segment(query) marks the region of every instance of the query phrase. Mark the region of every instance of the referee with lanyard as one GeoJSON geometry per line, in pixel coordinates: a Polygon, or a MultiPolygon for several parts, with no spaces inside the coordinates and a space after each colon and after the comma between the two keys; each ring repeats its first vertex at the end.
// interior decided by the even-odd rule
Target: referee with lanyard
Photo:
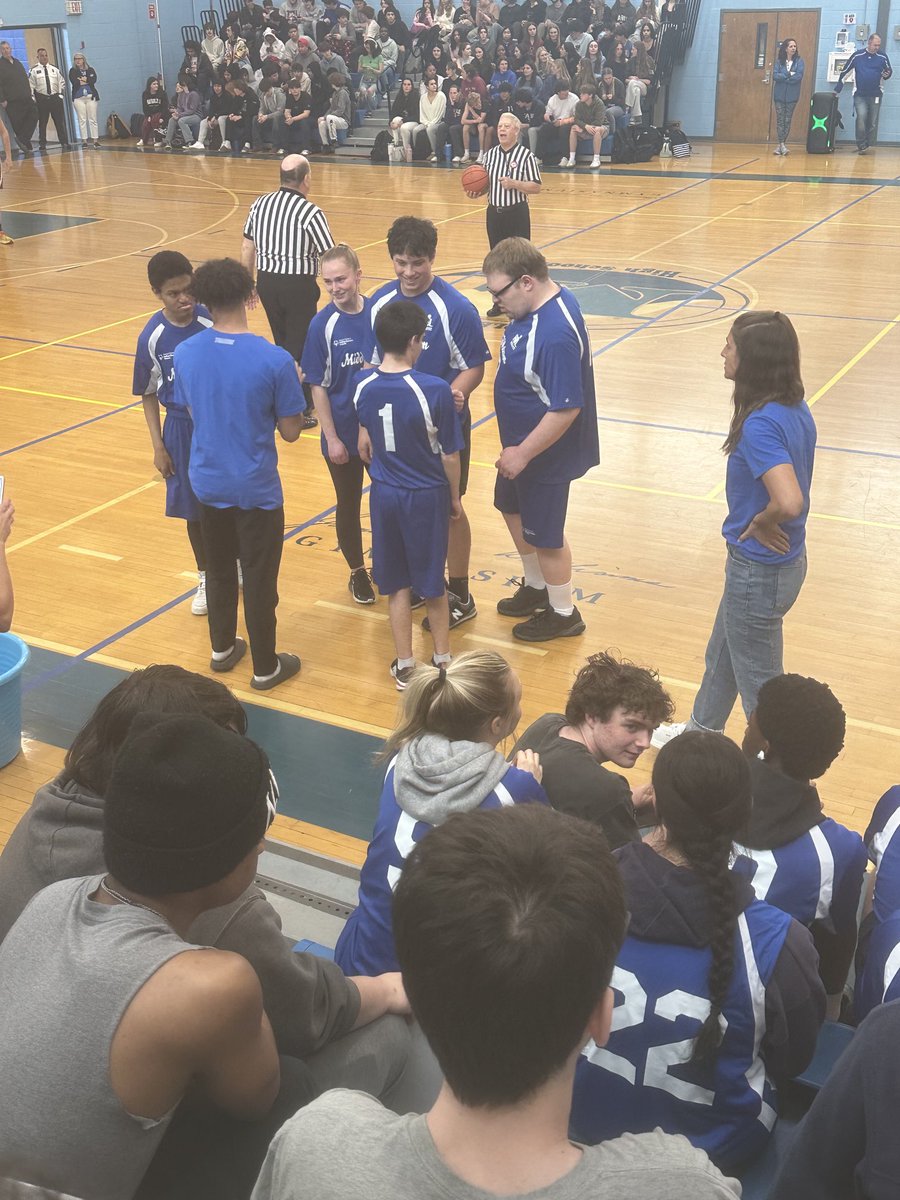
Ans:
{"type": "MultiPolygon", "coordinates": [[[[285,156],[280,165],[280,186],[278,190],[259,197],[253,202],[243,233],[241,262],[256,280],[256,290],[267,316],[274,342],[288,351],[299,366],[310,323],[315,315],[320,294],[317,279],[319,256],[335,244],[324,212],[308,199],[311,177],[309,161],[301,154],[285,156]]],[[[304,384],[306,402],[305,429],[317,425],[312,408],[311,389],[304,384]]]]}
{"type": "MultiPolygon", "coordinates": [[[[485,153],[483,165],[489,176],[489,194],[486,216],[487,233],[490,249],[508,237],[520,237],[530,241],[531,225],[528,196],[539,194],[542,185],[540,169],[534,154],[519,141],[522,125],[514,114],[508,112],[500,117],[497,127],[498,144],[485,153]]],[[[502,318],[505,314],[496,301],[486,315],[491,318],[502,318]]],[[[475,193],[469,192],[469,196],[475,199],[475,193]]]]}
{"type": "Polygon", "coordinates": [[[44,152],[47,148],[47,133],[48,121],[52,119],[56,131],[57,139],[62,149],[70,149],[63,98],[66,88],[66,79],[56,66],[49,63],[49,56],[46,49],[40,48],[37,52],[38,63],[28,72],[38,111],[39,127],[39,149],[44,152]]]}

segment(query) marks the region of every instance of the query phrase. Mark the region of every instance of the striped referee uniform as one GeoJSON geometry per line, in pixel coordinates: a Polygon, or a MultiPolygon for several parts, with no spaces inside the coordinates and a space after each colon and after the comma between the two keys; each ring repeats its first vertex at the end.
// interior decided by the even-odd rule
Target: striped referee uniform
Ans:
{"type": "MultiPolygon", "coordinates": [[[[320,254],[332,247],[334,242],[325,213],[304,195],[309,182],[309,174],[297,185],[283,184],[277,191],[258,197],[252,205],[243,231],[246,242],[252,243],[255,252],[257,292],[267,316],[275,343],[287,350],[299,364],[310,323],[315,315],[320,294],[316,279],[320,254]]],[[[309,389],[304,386],[308,409],[312,404],[309,389]]]]}
{"type": "Polygon", "coordinates": [[[489,176],[489,198],[486,217],[489,244],[492,249],[499,241],[509,237],[522,237],[530,240],[531,234],[530,212],[527,195],[515,189],[504,188],[499,181],[506,177],[525,182],[542,183],[541,174],[536,158],[528,148],[521,144],[516,144],[508,153],[498,144],[485,153],[483,165],[489,176]]]}

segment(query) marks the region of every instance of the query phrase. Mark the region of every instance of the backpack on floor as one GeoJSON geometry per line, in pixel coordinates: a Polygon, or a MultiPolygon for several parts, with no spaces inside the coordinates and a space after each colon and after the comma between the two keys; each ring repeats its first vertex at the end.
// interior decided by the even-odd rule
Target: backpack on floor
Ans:
{"type": "Polygon", "coordinates": [[[111,112],[107,121],[107,136],[113,139],[127,139],[132,136],[129,129],[116,112],[111,112]]]}
{"type": "Polygon", "coordinates": [[[387,163],[389,160],[388,148],[392,141],[391,133],[386,129],[377,132],[370,154],[370,161],[378,163],[387,163]]]}
{"type": "Polygon", "coordinates": [[[142,113],[136,113],[131,115],[130,122],[130,128],[131,136],[140,139],[142,134],[144,117],[142,113]]]}
{"type": "Polygon", "coordinates": [[[634,163],[636,156],[636,149],[634,137],[629,127],[624,127],[616,130],[614,137],[611,159],[612,164],[634,163]]]}
{"type": "Polygon", "coordinates": [[[431,144],[426,131],[423,129],[416,132],[413,142],[413,161],[426,161],[431,158],[432,151],[431,144]]]}
{"type": "Polygon", "coordinates": [[[672,122],[664,128],[664,136],[671,150],[672,158],[685,158],[690,156],[692,149],[689,139],[681,127],[680,122],[672,122]]]}
{"type": "Polygon", "coordinates": [[[635,151],[635,162],[648,162],[659,155],[664,143],[664,136],[660,130],[652,126],[647,129],[638,130],[634,135],[635,151]]]}

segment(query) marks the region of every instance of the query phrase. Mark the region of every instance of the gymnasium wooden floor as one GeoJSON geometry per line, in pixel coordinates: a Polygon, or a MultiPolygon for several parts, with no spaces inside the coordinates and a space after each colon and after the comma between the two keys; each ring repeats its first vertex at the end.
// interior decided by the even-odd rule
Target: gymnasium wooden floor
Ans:
{"type": "MultiPolygon", "coordinates": [[[[896,701],[900,543],[900,442],[896,417],[900,294],[900,150],[777,159],[760,146],[701,146],[690,160],[578,173],[547,172],[532,231],[560,279],[581,289],[593,338],[603,463],[574,489],[569,524],[587,636],[543,647],[518,645],[493,607],[517,567],[491,499],[498,440],[491,399],[492,368],[474,399],[473,469],[467,506],[473,526],[472,586],[480,616],[453,635],[456,651],[487,644],[507,654],[524,680],[524,721],[561,706],[574,672],[586,653],[609,646],[660,671],[686,718],[721,588],[724,460],[719,449],[730,413],[719,353],[731,318],[747,306],[783,309],[799,328],[806,388],[819,428],[807,585],[786,624],[786,667],[828,681],[848,711],[846,749],[820,787],[829,813],[861,831],[880,792],[900,779],[900,712],[896,701]]],[[[146,261],[157,248],[174,245],[194,260],[238,254],[243,217],[254,196],[277,185],[275,161],[177,157],[113,149],[17,162],[8,168],[0,205],[16,245],[0,252],[0,462],[18,513],[9,557],[17,589],[16,631],[34,646],[55,652],[61,664],[34,685],[50,690],[71,665],[87,660],[127,668],[166,660],[206,671],[209,654],[206,624],[189,613],[192,561],[182,523],[163,519],[163,484],[155,474],[141,408],[131,400],[131,353],[141,325],[156,307],[146,284],[146,261]]],[[[229,680],[242,698],[287,714],[378,736],[394,720],[397,697],[387,673],[392,654],[384,602],[362,611],[351,603],[333,529],[333,496],[315,433],[280,452],[289,532],[281,575],[280,644],[304,658],[302,675],[266,699],[249,692],[249,665],[229,680]]],[[[450,167],[383,167],[333,161],[313,164],[312,196],[326,208],[334,234],[360,250],[368,290],[392,274],[383,237],[391,221],[402,212],[431,217],[439,227],[438,270],[487,308],[478,267],[486,249],[483,208],[464,197],[450,167]]],[[[0,840],[5,839],[36,785],[57,767],[63,751],[31,740],[26,754],[0,775],[0,840]]],[[[313,831],[290,819],[280,833],[301,842],[313,831]]],[[[360,844],[327,840],[335,852],[358,858],[360,844]]],[[[261,310],[251,315],[253,329],[268,333],[261,310]]],[[[487,340],[496,353],[500,333],[490,326],[487,340]]],[[[736,714],[729,731],[739,738],[744,724],[736,714]]],[[[653,752],[634,776],[647,777],[653,752]]]]}

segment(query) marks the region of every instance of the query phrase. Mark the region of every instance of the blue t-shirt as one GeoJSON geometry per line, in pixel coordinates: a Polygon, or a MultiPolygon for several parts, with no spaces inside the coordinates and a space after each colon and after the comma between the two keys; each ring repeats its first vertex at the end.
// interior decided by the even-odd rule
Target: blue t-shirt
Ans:
{"type": "MultiPolygon", "coordinates": [[[[396,300],[408,299],[422,308],[429,320],[423,339],[423,349],[417,364],[417,370],[452,382],[461,371],[483,364],[491,358],[485,339],[480,315],[472,303],[450,284],[436,276],[427,292],[415,297],[404,297],[398,281],[387,283],[377,290],[372,297],[371,317],[373,328],[378,313],[384,305],[396,300]]],[[[371,361],[380,363],[380,350],[376,348],[376,357],[371,361]]]]}
{"type": "Polygon", "coordinates": [[[728,513],[722,527],[722,533],[728,543],[737,546],[741,554],[758,562],[780,564],[788,562],[800,555],[805,547],[805,533],[817,435],[816,426],[808,406],[805,401],[789,407],[776,402],[769,403],[746,417],[738,445],[728,458],[726,472],[726,493],[728,513]],[[779,555],[751,537],[738,545],[738,539],[756,515],[768,507],[769,495],[762,478],[767,471],[781,464],[791,464],[804,499],[803,511],[799,517],[781,523],[790,540],[790,549],[786,555],[779,555]]]}
{"type": "Polygon", "coordinates": [[[578,302],[569,290],[561,287],[558,293],[525,317],[510,322],[504,331],[494,389],[494,402],[502,446],[520,445],[536,427],[547,412],[581,409],[580,414],[560,439],[530,462],[518,479],[545,482],[564,482],[579,478],[600,461],[594,379],[589,338],[578,302]]]}
{"type": "MultiPolygon", "coordinates": [[[[351,975],[372,975],[399,970],[392,932],[391,908],[393,892],[399,881],[406,858],[418,842],[434,828],[432,824],[417,819],[399,806],[394,791],[394,759],[388,767],[373,835],[360,876],[358,906],[348,920],[337,942],[335,960],[345,973],[351,975]]],[[[494,789],[475,807],[489,809],[529,802],[549,804],[544,788],[528,773],[511,765],[494,789]]]]}
{"type": "Polygon", "coordinates": [[[440,379],[413,369],[398,373],[387,373],[373,368],[358,378],[353,402],[360,425],[368,432],[372,445],[372,461],[369,468],[372,481],[408,490],[416,490],[449,486],[440,455],[455,454],[463,448],[462,431],[449,384],[440,379]]]}
{"type": "Polygon", "coordinates": [[[192,322],[185,326],[174,325],[161,310],[150,319],[139,336],[135,354],[133,378],[133,396],[149,395],[155,392],[160,405],[167,408],[174,404],[174,352],[180,344],[213,324],[210,314],[203,305],[196,305],[192,322]]]}
{"type": "MultiPolygon", "coordinates": [[[[320,386],[327,391],[336,432],[352,457],[358,454],[357,445],[359,428],[353,404],[356,377],[365,363],[371,363],[376,346],[370,313],[372,301],[363,296],[363,308],[359,314],[346,314],[332,302],[319,312],[311,322],[301,359],[301,369],[308,384],[320,386]]],[[[322,452],[327,455],[327,443],[323,432],[321,440],[322,452]]]]}
{"type": "Polygon", "coordinates": [[[175,355],[175,403],[190,408],[194,422],[189,475],[194,492],[201,503],[217,508],[274,509],[283,505],[283,493],[277,467],[278,458],[275,441],[276,422],[281,418],[300,414],[306,408],[293,357],[285,350],[252,333],[224,333],[210,328],[179,346],[175,355]]]}

